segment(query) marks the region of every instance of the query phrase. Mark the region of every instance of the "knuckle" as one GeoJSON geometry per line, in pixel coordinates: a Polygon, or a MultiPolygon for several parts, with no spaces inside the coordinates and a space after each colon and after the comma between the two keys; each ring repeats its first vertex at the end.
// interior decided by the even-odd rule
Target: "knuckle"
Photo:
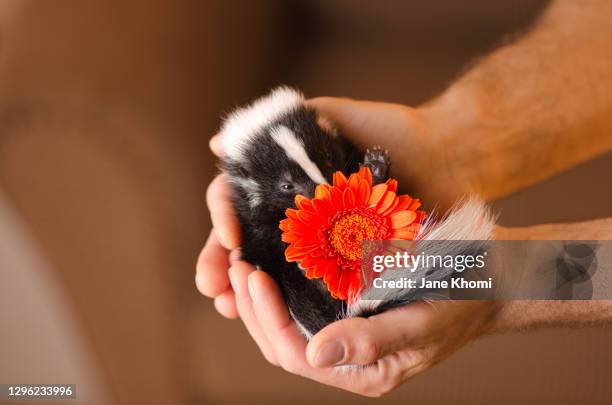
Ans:
{"type": "Polygon", "coordinates": [[[274,354],[267,350],[261,349],[263,355],[267,362],[274,366],[278,367],[280,365],[279,364],[274,354]]]}
{"type": "Polygon", "coordinates": [[[376,340],[370,335],[365,335],[362,339],[359,345],[358,350],[359,352],[355,354],[361,362],[366,363],[371,363],[375,361],[378,357],[380,352],[380,348],[376,340]]]}
{"type": "Polygon", "coordinates": [[[362,395],[370,397],[381,397],[387,394],[397,387],[399,381],[397,377],[393,377],[383,376],[382,373],[379,377],[372,380],[367,385],[362,388],[362,395]]]}
{"type": "Polygon", "coordinates": [[[383,396],[389,393],[395,389],[399,384],[398,378],[394,378],[389,380],[383,381],[379,387],[378,391],[377,391],[379,396],[383,396]]]}
{"type": "Polygon", "coordinates": [[[368,386],[360,388],[357,392],[361,395],[373,398],[378,398],[382,396],[383,394],[379,389],[377,386],[369,385],[368,386]]]}

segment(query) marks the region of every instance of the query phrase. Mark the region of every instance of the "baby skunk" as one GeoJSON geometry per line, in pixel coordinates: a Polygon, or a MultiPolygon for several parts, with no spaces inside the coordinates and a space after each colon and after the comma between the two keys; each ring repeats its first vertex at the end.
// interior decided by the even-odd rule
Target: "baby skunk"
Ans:
{"type": "MultiPolygon", "coordinates": [[[[287,246],[281,239],[279,223],[285,216],[285,210],[290,207],[295,208],[294,199],[297,193],[312,198],[316,184],[332,182],[332,175],[336,170],[348,175],[357,171],[362,164],[372,170],[374,184],[386,181],[389,163],[386,153],[375,147],[364,154],[345,138],[323,117],[307,106],[302,94],[290,88],[280,87],[250,105],[236,110],[223,123],[220,133],[225,153],[220,166],[228,175],[232,190],[233,200],[241,227],[242,259],[269,273],[279,285],[289,308],[290,314],[308,339],[329,323],[348,316],[368,316],[416,299],[415,291],[407,291],[388,300],[359,301],[349,308],[344,301],[333,299],[321,279],[307,279],[297,264],[286,262],[284,252],[287,246]]],[[[455,210],[439,223],[426,225],[418,236],[421,239],[488,240],[492,231],[493,223],[485,207],[479,201],[469,200],[455,210]]],[[[445,274],[436,274],[436,279],[449,276],[445,274]]]]}

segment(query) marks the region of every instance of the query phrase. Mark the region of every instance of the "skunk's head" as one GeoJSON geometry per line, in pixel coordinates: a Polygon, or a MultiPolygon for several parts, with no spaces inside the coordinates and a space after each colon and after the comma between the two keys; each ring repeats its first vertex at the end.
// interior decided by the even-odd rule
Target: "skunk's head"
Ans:
{"type": "Polygon", "coordinates": [[[311,197],[317,184],[331,182],[333,172],[339,170],[345,173],[355,171],[360,160],[359,152],[317,116],[315,111],[305,106],[303,96],[298,91],[282,87],[274,90],[271,94],[256,101],[251,105],[233,112],[225,121],[220,134],[224,150],[223,167],[228,174],[233,185],[247,201],[250,207],[259,211],[281,213],[287,208],[293,206],[295,196],[299,194],[311,197]]]}

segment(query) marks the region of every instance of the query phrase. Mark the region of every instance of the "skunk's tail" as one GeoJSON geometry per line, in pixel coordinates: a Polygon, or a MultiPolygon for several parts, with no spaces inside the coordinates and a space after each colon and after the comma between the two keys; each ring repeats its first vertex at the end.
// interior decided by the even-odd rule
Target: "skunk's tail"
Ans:
{"type": "MultiPolygon", "coordinates": [[[[448,214],[438,221],[431,215],[422,227],[411,247],[415,251],[424,256],[439,257],[475,256],[485,251],[493,233],[495,223],[495,219],[483,201],[475,198],[470,198],[459,202],[452,208],[448,214]]],[[[364,291],[360,299],[348,308],[347,317],[360,316],[368,316],[413,301],[435,296],[435,292],[412,288],[397,289],[393,288],[378,289],[374,292],[372,287],[368,290],[364,291]]],[[[434,261],[430,263],[424,263],[410,273],[410,279],[415,280],[415,285],[421,285],[423,279],[434,281],[449,279],[456,270],[452,268],[447,268],[434,261]]],[[[384,281],[397,281],[406,276],[406,271],[386,270],[378,276],[384,281]]]]}

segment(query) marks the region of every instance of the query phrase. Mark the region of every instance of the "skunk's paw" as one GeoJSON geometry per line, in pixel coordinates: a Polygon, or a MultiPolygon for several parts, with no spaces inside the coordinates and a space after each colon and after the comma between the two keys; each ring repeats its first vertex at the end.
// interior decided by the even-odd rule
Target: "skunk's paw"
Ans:
{"type": "Polygon", "coordinates": [[[387,180],[390,164],[389,152],[376,144],[372,149],[367,149],[364,155],[363,163],[360,165],[363,167],[368,167],[372,173],[374,184],[378,184],[387,180]]]}

